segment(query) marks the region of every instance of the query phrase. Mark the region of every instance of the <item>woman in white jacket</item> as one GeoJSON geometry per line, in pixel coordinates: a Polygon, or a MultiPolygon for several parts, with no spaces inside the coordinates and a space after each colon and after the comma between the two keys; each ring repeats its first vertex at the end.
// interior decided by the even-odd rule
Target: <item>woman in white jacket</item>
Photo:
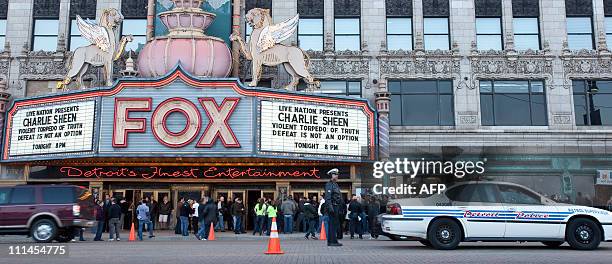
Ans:
{"type": "Polygon", "coordinates": [[[317,230],[317,233],[321,234],[321,229],[322,223],[324,223],[326,232],[327,232],[328,228],[328,218],[326,215],[325,216],[321,210],[324,205],[325,201],[324,197],[321,195],[319,200],[318,211],[319,218],[317,230]]]}

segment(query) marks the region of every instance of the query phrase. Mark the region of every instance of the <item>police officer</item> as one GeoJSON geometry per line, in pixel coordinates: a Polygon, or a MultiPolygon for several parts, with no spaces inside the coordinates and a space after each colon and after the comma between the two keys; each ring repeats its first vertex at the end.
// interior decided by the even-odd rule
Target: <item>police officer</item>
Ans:
{"type": "Polygon", "coordinates": [[[342,246],[342,244],[338,242],[337,237],[337,233],[340,228],[340,218],[345,216],[341,214],[344,204],[339,186],[337,182],[339,174],[339,170],[335,168],[328,171],[327,174],[331,176],[331,180],[325,185],[325,213],[328,217],[329,221],[327,233],[327,246],[342,246]]]}

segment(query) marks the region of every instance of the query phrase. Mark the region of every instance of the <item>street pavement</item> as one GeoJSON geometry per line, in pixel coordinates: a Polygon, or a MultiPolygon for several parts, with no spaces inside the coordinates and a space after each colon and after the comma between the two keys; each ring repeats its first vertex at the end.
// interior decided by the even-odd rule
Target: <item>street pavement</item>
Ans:
{"type": "MultiPolygon", "coordinates": [[[[302,234],[280,235],[282,248],[285,254],[281,255],[264,255],[267,248],[267,237],[253,236],[249,234],[235,235],[229,232],[216,233],[217,241],[197,241],[192,235],[186,238],[172,233],[159,233],[151,240],[130,242],[126,232],[121,242],[97,242],[91,241],[92,236],[88,233],[86,242],[63,243],[52,243],[52,245],[67,245],[69,256],[8,256],[8,247],[12,245],[40,245],[22,236],[0,236],[0,263],[47,263],[51,264],[92,263],[211,263],[219,264],[224,263],[277,263],[281,264],[326,263],[471,263],[612,263],[612,243],[602,243],[600,249],[593,251],[578,251],[570,249],[566,244],[558,249],[550,249],[538,243],[463,243],[459,249],[451,251],[439,251],[423,246],[417,242],[391,241],[387,239],[371,240],[366,235],[364,240],[351,240],[346,237],[342,241],[344,247],[327,247],[325,241],[305,240],[302,234]]],[[[108,239],[108,234],[104,233],[104,239],[108,239]]]]}

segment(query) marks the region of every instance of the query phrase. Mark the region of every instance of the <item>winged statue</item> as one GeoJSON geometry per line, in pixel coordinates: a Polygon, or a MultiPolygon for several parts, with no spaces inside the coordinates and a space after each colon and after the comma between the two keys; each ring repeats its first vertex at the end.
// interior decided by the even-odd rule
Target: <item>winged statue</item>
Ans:
{"type": "Polygon", "coordinates": [[[288,90],[295,90],[301,77],[308,85],[309,89],[317,89],[319,84],[309,72],[310,60],[308,54],[298,47],[281,44],[281,42],[287,39],[293,35],[297,29],[299,21],[299,14],[278,24],[272,24],[272,19],[268,9],[254,8],[247,13],[245,18],[247,22],[253,29],[248,43],[245,43],[243,39],[235,30],[230,37],[230,40],[238,42],[240,47],[241,52],[247,60],[251,60],[252,72],[252,79],[248,86],[257,86],[263,66],[276,66],[282,64],[285,68],[292,78],[291,82],[284,88],[288,90]]]}
{"type": "Polygon", "coordinates": [[[84,84],[82,78],[90,67],[102,67],[106,86],[112,85],[113,62],[119,59],[124,50],[127,43],[133,40],[132,35],[124,36],[118,41],[115,40],[118,33],[118,26],[123,20],[122,14],[117,10],[113,8],[104,9],[97,24],[89,19],[85,20],[77,15],[77,25],[80,32],[83,37],[91,43],[86,46],[78,47],[67,61],[67,65],[68,71],[64,79],[57,84],[57,88],[65,88],[75,77],[79,88],[84,88],[84,84]]]}

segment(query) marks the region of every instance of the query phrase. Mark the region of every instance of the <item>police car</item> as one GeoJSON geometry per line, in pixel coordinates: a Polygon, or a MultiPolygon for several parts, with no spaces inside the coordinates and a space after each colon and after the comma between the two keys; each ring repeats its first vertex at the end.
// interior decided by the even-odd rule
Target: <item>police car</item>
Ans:
{"type": "Polygon", "coordinates": [[[550,247],[557,247],[566,242],[573,248],[585,250],[596,249],[602,241],[612,241],[612,212],[584,206],[557,203],[521,185],[502,182],[466,182],[452,186],[442,193],[425,198],[397,199],[389,202],[387,213],[379,215],[382,231],[392,237],[400,237],[420,241],[425,245],[438,249],[455,249],[460,242],[477,241],[539,241],[550,247]]]}

